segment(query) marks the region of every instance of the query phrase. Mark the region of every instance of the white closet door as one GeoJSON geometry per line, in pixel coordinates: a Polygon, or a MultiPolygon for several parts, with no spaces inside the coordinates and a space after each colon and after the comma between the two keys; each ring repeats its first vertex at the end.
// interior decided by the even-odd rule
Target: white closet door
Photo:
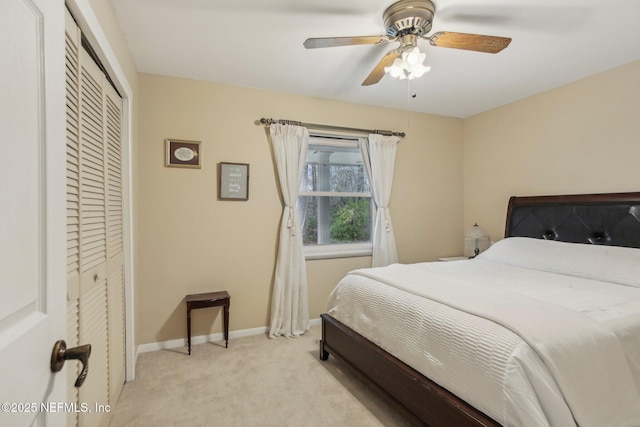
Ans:
{"type": "Polygon", "coordinates": [[[78,365],[70,364],[68,370],[69,382],[68,401],[86,404],[91,411],[69,414],[68,426],[95,426],[108,425],[111,413],[98,411],[94,405],[115,406],[125,380],[125,334],[124,285],[122,155],[122,100],[93,60],[81,45],[81,32],[67,10],[66,42],[67,88],[67,267],[68,287],[67,299],[68,347],[88,343],[92,345],[89,373],[83,386],[79,389],[72,386],[78,373],[78,365]]]}
{"type": "MultiPolygon", "coordinates": [[[[80,265],[79,338],[81,343],[89,343],[93,346],[90,361],[90,374],[84,384],[79,390],[79,400],[92,408],[96,405],[108,405],[109,401],[107,289],[106,206],[106,185],[103,97],[103,74],[84,48],[80,50],[80,210],[80,265]]],[[[99,426],[106,413],[95,412],[80,412],[80,426],[99,426]]]]}
{"type": "Polygon", "coordinates": [[[80,257],[81,279],[81,295],[91,290],[106,278],[106,197],[105,174],[105,144],[103,136],[104,117],[103,106],[102,72],[84,49],[80,49],[80,194],[81,198],[80,211],[80,257]]]}
{"type": "MultiPolygon", "coordinates": [[[[66,10],[65,40],[66,86],[67,182],[67,331],[67,348],[79,346],[79,319],[80,247],[80,154],[79,141],[80,137],[79,122],[79,64],[80,32],[69,12],[66,10]]],[[[79,363],[67,363],[65,368],[67,372],[67,401],[78,403],[78,389],[74,385],[75,381],[79,374],[79,363]]],[[[71,427],[78,425],[78,413],[74,412],[67,414],[67,425],[71,427]]]]}
{"type": "Polygon", "coordinates": [[[110,404],[114,406],[125,382],[125,320],[123,231],[122,144],[122,100],[110,84],[104,84],[104,105],[105,117],[104,137],[106,152],[107,217],[107,259],[108,273],[107,277],[108,297],[109,349],[109,380],[110,404]]]}

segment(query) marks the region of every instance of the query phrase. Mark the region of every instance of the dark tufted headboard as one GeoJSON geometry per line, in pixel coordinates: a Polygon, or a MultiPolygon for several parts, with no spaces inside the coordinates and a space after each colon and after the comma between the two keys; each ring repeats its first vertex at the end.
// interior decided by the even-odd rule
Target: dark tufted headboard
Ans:
{"type": "Polygon", "coordinates": [[[587,243],[640,248],[640,192],[626,193],[594,194],[550,196],[511,197],[508,206],[505,237],[527,237],[556,240],[575,243],[587,243]]]}

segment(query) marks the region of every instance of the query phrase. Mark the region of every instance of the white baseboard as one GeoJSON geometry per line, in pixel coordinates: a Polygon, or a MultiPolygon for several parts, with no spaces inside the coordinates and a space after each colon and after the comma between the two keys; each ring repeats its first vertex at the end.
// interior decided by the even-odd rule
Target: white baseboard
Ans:
{"type": "MultiPolygon", "coordinates": [[[[143,353],[187,346],[187,337],[184,338],[152,343],[142,344],[137,347],[136,352],[136,362],[139,355],[143,353]]],[[[263,334],[267,335],[268,327],[264,327],[260,327],[234,331],[229,331],[229,339],[239,338],[244,337],[263,334]]],[[[208,335],[193,336],[191,340],[192,346],[196,344],[200,344],[208,342],[220,341],[224,339],[224,334],[221,332],[208,335]]],[[[321,318],[317,318],[309,320],[310,326],[317,326],[321,324],[321,318]]]]}

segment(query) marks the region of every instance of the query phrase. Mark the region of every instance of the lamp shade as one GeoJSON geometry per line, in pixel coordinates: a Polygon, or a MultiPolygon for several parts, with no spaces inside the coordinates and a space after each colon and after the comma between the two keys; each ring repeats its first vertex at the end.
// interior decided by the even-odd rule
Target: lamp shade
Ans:
{"type": "Polygon", "coordinates": [[[490,246],[490,238],[488,233],[476,223],[465,231],[464,240],[464,255],[471,258],[476,256],[485,250],[490,246]]]}

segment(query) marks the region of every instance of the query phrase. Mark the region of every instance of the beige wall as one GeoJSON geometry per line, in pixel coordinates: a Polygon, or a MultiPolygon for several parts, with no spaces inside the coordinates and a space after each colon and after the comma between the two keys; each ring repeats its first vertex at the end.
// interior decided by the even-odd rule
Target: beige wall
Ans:
{"type": "MultiPolygon", "coordinates": [[[[183,338],[186,331],[184,298],[186,294],[226,289],[232,296],[231,331],[267,326],[281,206],[270,149],[264,127],[254,124],[259,117],[289,118],[308,122],[377,129],[405,130],[408,134],[399,145],[391,207],[401,262],[416,262],[459,253],[462,237],[462,120],[366,106],[154,75],[141,74],[139,78],[140,96],[139,145],[134,165],[136,221],[135,247],[136,265],[136,340],[138,344],[183,338]],[[217,201],[217,166],[219,162],[250,163],[250,196],[247,202],[217,201]],[[203,168],[199,170],[164,167],[164,138],[172,138],[202,141],[203,168]]],[[[324,311],[328,294],[342,276],[351,269],[370,266],[370,257],[308,261],[310,316],[315,319],[324,311]]],[[[217,310],[195,310],[193,314],[193,335],[220,332],[220,316],[217,310]]]]}
{"type": "Polygon", "coordinates": [[[640,190],[640,61],[629,64],[464,120],[464,223],[470,225],[475,221],[487,229],[494,240],[502,239],[508,198],[512,195],[534,195],[636,191],[640,190]]]}

